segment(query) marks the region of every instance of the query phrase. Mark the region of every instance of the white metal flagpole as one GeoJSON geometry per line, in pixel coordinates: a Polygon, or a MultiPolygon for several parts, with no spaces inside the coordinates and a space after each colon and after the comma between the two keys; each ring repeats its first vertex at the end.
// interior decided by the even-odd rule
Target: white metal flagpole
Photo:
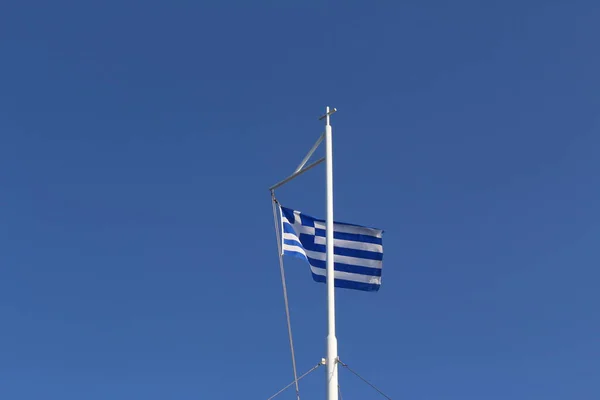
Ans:
{"type": "Polygon", "coordinates": [[[326,270],[328,317],[327,356],[326,362],[327,366],[327,400],[338,400],[338,370],[337,366],[338,360],[336,331],[335,326],[335,304],[334,259],[333,208],[333,174],[332,151],[332,131],[330,123],[330,116],[336,111],[335,107],[331,112],[328,106],[324,116],[326,123],[325,129],[326,157],[326,270]]]}

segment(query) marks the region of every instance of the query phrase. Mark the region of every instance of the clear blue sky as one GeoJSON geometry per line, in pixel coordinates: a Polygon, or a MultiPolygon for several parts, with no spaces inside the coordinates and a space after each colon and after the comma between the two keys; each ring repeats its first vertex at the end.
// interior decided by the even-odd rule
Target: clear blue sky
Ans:
{"type": "MultiPolygon", "coordinates": [[[[383,285],[378,294],[338,290],[338,333],[341,359],[397,400],[510,399],[600,399],[600,270],[600,50],[600,4],[596,1],[525,1],[256,2],[10,1],[0,4],[0,399],[265,399],[291,380],[292,375],[268,186],[291,173],[323,129],[317,118],[328,104],[340,110],[333,118],[336,220],[385,228],[383,285]]],[[[299,371],[308,370],[325,354],[325,285],[313,283],[307,264],[289,258],[286,262],[299,371]]],[[[324,217],[324,168],[317,168],[278,192],[283,205],[324,217]]],[[[343,399],[375,399],[378,395],[344,370],[340,371],[343,399]]],[[[302,381],[303,398],[324,399],[323,369],[302,381]]],[[[293,390],[279,398],[294,399],[293,390]]]]}

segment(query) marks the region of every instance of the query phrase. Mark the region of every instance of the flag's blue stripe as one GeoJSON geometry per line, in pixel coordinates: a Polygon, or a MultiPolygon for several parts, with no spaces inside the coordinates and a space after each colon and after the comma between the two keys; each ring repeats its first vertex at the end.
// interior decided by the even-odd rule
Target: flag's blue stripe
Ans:
{"type": "MultiPolygon", "coordinates": [[[[381,285],[377,284],[373,284],[357,282],[340,279],[334,279],[334,285],[335,287],[351,289],[366,291],[378,291],[381,285]]],[[[326,283],[326,276],[312,274],[313,278],[316,282],[326,283]]]]}
{"type": "Polygon", "coordinates": [[[308,227],[313,227],[314,229],[314,218],[313,218],[302,213],[300,213],[301,225],[308,227]]]}
{"type": "MultiPolygon", "coordinates": [[[[294,214],[294,210],[283,207],[281,207],[283,215],[286,217],[289,222],[293,224],[296,223],[296,215],[294,214]]],[[[313,218],[302,213],[300,213],[300,224],[304,226],[310,227],[314,227],[314,218],[313,218]]]]}
{"type": "MultiPolygon", "coordinates": [[[[315,222],[319,222],[325,224],[327,221],[320,219],[300,213],[301,222],[302,226],[313,227],[315,222]]],[[[281,206],[282,212],[287,218],[290,223],[295,223],[295,219],[294,210],[281,206]]],[[[372,229],[377,230],[381,229],[367,227],[355,224],[334,221],[334,232],[335,230],[335,225],[342,226],[346,226],[358,228],[363,228],[367,231],[372,229]]],[[[364,236],[370,236],[369,234],[364,236]]]]}
{"type": "Polygon", "coordinates": [[[305,261],[307,261],[307,257],[303,254],[299,252],[291,250],[284,250],[284,254],[299,258],[305,261]]]}
{"type": "MultiPolygon", "coordinates": [[[[344,256],[363,259],[382,261],[383,257],[383,252],[375,252],[363,250],[353,249],[334,246],[334,254],[344,256]]],[[[322,253],[326,253],[326,245],[315,244],[310,238],[314,237],[310,235],[300,235],[300,240],[306,250],[308,250],[322,253]]]]}
{"type": "Polygon", "coordinates": [[[295,235],[296,235],[296,233],[294,229],[291,224],[284,222],[283,225],[283,229],[284,233],[291,233],[295,235]]]}
{"type": "Polygon", "coordinates": [[[286,217],[289,222],[293,224],[295,221],[295,217],[293,211],[293,210],[281,206],[281,210],[283,215],[286,217]]]}
{"type": "MultiPolygon", "coordinates": [[[[334,230],[334,239],[346,240],[351,241],[370,243],[382,245],[382,238],[377,237],[368,235],[363,235],[343,232],[339,232],[334,230]]],[[[316,228],[315,231],[315,236],[326,237],[326,233],[325,229],[320,229],[316,228]]]]}
{"type": "MultiPolygon", "coordinates": [[[[364,228],[364,226],[350,223],[336,221],[335,224],[342,225],[344,225],[354,227],[364,228]]],[[[313,223],[316,222],[325,223],[325,220],[309,216],[302,213],[300,214],[310,219],[313,223]]],[[[283,210],[284,214],[289,215],[287,214],[293,215],[294,210],[281,206],[282,210],[283,210]]],[[[381,230],[376,228],[371,228],[372,229],[374,229],[381,230]]]]}
{"type": "MultiPolygon", "coordinates": [[[[334,262],[334,270],[336,271],[352,273],[359,274],[359,275],[376,276],[380,277],[382,273],[382,269],[378,268],[366,267],[334,262]]],[[[310,265],[316,268],[326,269],[326,261],[307,257],[310,265]]]]}
{"type": "MultiPolygon", "coordinates": [[[[334,239],[345,240],[359,242],[377,244],[382,245],[382,239],[374,236],[363,235],[341,232],[334,231],[334,239]]],[[[292,225],[286,222],[283,223],[284,232],[289,233],[296,234],[296,233],[292,225]]],[[[326,233],[324,229],[315,229],[315,236],[326,237],[326,233]]]]}

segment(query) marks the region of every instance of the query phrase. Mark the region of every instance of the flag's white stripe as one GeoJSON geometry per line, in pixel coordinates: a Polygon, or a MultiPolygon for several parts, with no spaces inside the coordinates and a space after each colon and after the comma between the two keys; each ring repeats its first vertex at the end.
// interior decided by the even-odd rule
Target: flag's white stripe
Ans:
{"type": "MultiPolygon", "coordinates": [[[[349,281],[357,282],[362,283],[374,284],[381,285],[381,277],[377,277],[346,272],[335,271],[335,279],[341,279],[349,281]]],[[[326,269],[316,268],[311,265],[311,270],[315,275],[326,276],[326,269]]]]}
{"type": "MultiPolygon", "coordinates": [[[[378,244],[369,243],[363,242],[351,241],[339,239],[334,239],[334,247],[340,247],[361,250],[370,251],[372,252],[383,253],[383,246],[378,244]]],[[[319,236],[315,236],[315,244],[326,245],[326,238],[319,236]]]]}
{"type": "Polygon", "coordinates": [[[297,252],[303,254],[306,258],[306,253],[304,249],[302,247],[293,245],[284,244],[283,248],[284,252],[288,251],[297,252]]]}
{"type": "Polygon", "coordinates": [[[285,252],[286,251],[293,251],[300,252],[304,254],[306,254],[304,248],[295,244],[284,244],[283,248],[285,252]]]}
{"type": "Polygon", "coordinates": [[[286,224],[292,227],[292,228],[298,235],[301,234],[306,234],[314,236],[315,234],[315,228],[311,227],[304,226],[298,223],[298,219],[295,223],[291,223],[286,217],[282,215],[283,220],[283,224],[286,224]]]}
{"type": "MultiPolygon", "coordinates": [[[[380,238],[382,237],[382,232],[383,231],[371,228],[358,227],[347,225],[334,224],[334,232],[349,233],[380,238]]],[[[310,226],[302,225],[301,220],[299,216],[297,216],[294,223],[292,223],[284,216],[284,221],[288,223],[293,226],[296,231],[308,234],[315,235],[315,229],[325,230],[325,224],[321,223],[317,221],[314,222],[314,227],[310,226]]]]}
{"type": "MultiPolygon", "coordinates": [[[[369,228],[357,227],[348,225],[344,225],[334,224],[334,232],[345,233],[350,233],[360,235],[381,238],[382,236],[382,231],[380,230],[369,228]]],[[[315,235],[315,229],[317,229],[325,231],[325,225],[319,222],[315,221],[315,227],[303,225],[301,224],[299,219],[298,219],[292,224],[297,231],[301,231],[304,233],[315,235]]],[[[287,223],[289,221],[286,219],[287,223]]]]}
{"type": "Polygon", "coordinates": [[[313,227],[306,226],[296,223],[292,225],[295,231],[299,234],[305,234],[313,236],[315,236],[315,228],[313,227]]]}
{"type": "MultiPolygon", "coordinates": [[[[334,255],[334,263],[340,263],[357,266],[361,266],[382,269],[382,260],[372,260],[338,255],[334,255]]],[[[308,250],[305,250],[305,253],[308,257],[323,261],[326,261],[326,253],[317,252],[308,250]]]]}
{"type": "Polygon", "coordinates": [[[304,234],[315,235],[315,228],[313,227],[305,226],[300,223],[300,218],[296,216],[296,222],[292,223],[283,215],[282,214],[283,222],[288,224],[299,234],[304,234]]]}
{"type": "Polygon", "coordinates": [[[290,240],[294,240],[300,242],[298,236],[292,233],[286,232],[285,233],[284,231],[283,236],[284,241],[285,239],[290,240]]]}
{"type": "MultiPolygon", "coordinates": [[[[382,238],[382,231],[377,229],[357,226],[342,224],[338,223],[334,223],[334,232],[339,232],[357,234],[382,238]]],[[[327,228],[324,222],[314,221],[315,228],[324,230],[327,228]]]]}

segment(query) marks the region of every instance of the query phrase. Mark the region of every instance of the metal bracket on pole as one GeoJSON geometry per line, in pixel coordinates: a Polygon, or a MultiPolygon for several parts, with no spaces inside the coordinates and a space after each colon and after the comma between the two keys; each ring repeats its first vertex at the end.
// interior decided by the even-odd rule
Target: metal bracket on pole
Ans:
{"type": "Polygon", "coordinates": [[[319,138],[299,165],[294,172],[294,173],[298,173],[305,165],[309,159],[313,154],[325,137],[325,133],[323,133],[319,138]]]}
{"type": "Polygon", "coordinates": [[[318,165],[324,161],[325,161],[325,157],[322,158],[312,163],[300,170],[294,173],[287,178],[270,187],[268,190],[273,191],[291,180],[309,170],[318,165]]]}
{"type": "MultiPolygon", "coordinates": [[[[271,192],[298,176],[321,163],[326,160],[326,157],[323,157],[307,166],[305,165],[321,143],[326,137],[326,133],[324,132],[315,143],[299,165],[295,170],[294,173],[287,178],[277,183],[269,188],[271,192]]],[[[329,117],[337,111],[336,107],[331,109],[327,108],[327,112],[318,119],[321,120],[327,117],[326,125],[329,125],[329,117]]]]}

